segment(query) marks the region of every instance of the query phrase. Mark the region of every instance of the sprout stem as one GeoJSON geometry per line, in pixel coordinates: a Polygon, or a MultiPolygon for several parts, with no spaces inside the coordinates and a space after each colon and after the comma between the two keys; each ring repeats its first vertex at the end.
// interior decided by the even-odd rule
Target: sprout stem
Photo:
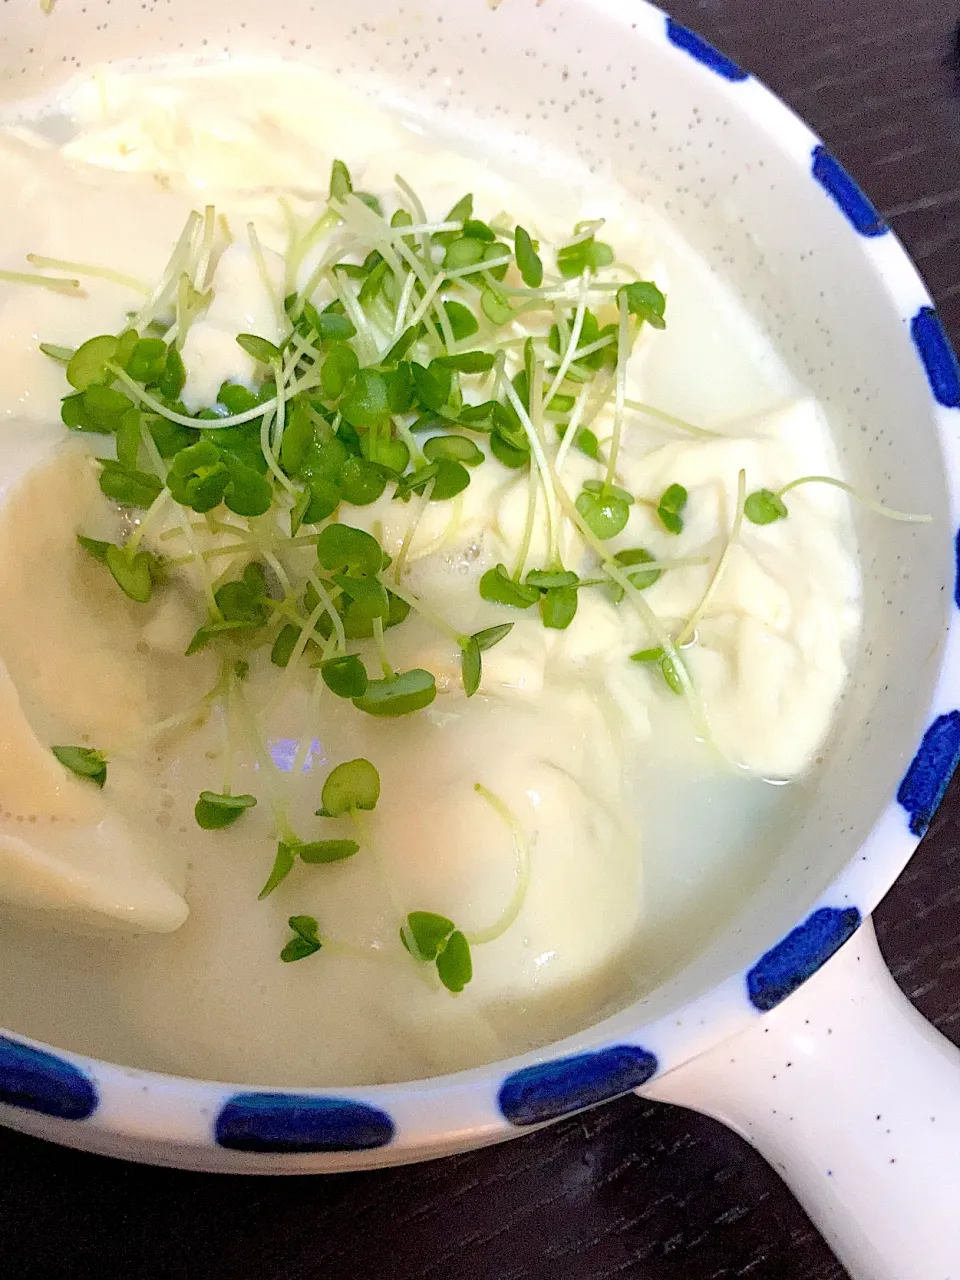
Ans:
{"type": "Polygon", "coordinates": [[[738,473],[736,508],[730,533],[709,583],[700,601],[676,639],[677,648],[683,646],[695,633],[697,624],[704,615],[717,590],[730,558],[732,548],[738,543],[744,515],[744,507],[746,495],[746,472],[742,470],[738,473]]]}
{"type": "Polygon", "coordinates": [[[510,809],[500,797],[477,781],[473,789],[498,815],[508,827],[512,835],[516,854],[516,874],[514,890],[499,919],[486,929],[476,930],[466,934],[470,946],[485,944],[497,940],[515,923],[521,911],[529,889],[531,869],[530,843],[520,824],[510,809]]]}
{"type": "Polygon", "coordinates": [[[613,432],[605,479],[605,484],[610,487],[614,481],[621,442],[624,412],[624,404],[627,375],[627,365],[630,353],[629,328],[629,314],[626,295],[622,293],[618,295],[619,318],[618,329],[613,432]]]}
{"type": "Polygon", "coordinates": [[[146,295],[150,293],[149,286],[138,279],[105,267],[81,263],[63,259],[28,253],[26,257],[28,262],[37,267],[46,270],[60,270],[76,275],[98,278],[115,283],[146,295]]]}
{"type": "Polygon", "coordinates": [[[781,497],[798,486],[811,483],[826,484],[842,490],[852,496],[865,506],[878,514],[897,521],[915,523],[931,523],[932,515],[923,513],[918,514],[899,511],[864,495],[847,482],[833,477],[817,475],[810,475],[795,479],[777,491],[777,496],[781,497]]]}
{"type": "Polygon", "coordinates": [[[6,270],[0,270],[0,282],[35,286],[66,295],[80,296],[81,287],[79,280],[45,276],[38,273],[21,272],[6,270]]]}

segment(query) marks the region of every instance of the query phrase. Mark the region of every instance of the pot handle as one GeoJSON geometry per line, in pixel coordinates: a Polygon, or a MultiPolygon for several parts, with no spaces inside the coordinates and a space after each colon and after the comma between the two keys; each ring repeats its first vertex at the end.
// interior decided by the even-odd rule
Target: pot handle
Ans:
{"type": "Polygon", "coordinates": [[[869,920],[836,956],[791,997],[744,1032],[639,1090],[643,1096],[688,1107],[722,1121],[750,1142],[781,1175],[855,1280],[960,1280],[960,1052],[921,1017],[896,986],[881,957],[869,920]]]}

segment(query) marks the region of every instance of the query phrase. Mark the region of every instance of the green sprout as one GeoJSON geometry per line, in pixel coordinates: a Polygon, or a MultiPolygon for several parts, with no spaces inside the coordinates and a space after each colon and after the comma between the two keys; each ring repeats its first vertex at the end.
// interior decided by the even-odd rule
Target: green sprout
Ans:
{"type": "Polygon", "coordinates": [[[103,752],[87,747],[58,745],[51,748],[54,755],[61,764],[79,777],[93,781],[100,789],[104,786],[107,776],[107,759],[103,752]]]}

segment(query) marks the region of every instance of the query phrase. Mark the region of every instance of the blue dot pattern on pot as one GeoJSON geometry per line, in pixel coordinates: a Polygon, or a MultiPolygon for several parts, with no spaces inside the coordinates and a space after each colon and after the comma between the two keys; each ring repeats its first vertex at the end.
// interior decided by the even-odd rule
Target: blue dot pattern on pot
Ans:
{"type": "Polygon", "coordinates": [[[911,321],[911,335],[924,367],[934,397],[938,403],[947,408],[960,407],[960,365],[937,313],[932,306],[925,306],[918,311],[911,321]]]}
{"type": "Polygon", "coordinates": [[[852,935],[862,922],[861,912],[855,907],[818,909],[765,954],[747,973],[747,990],[750,1001],[759,1011],[768,1012],[795,991],[823,965],[852,935]]]}
{"type": "Polygon", "coordinates": [[[346,1099],[287,1093],[252,1092],[235,1095],[227,1101],[216,1119],[215,1136],[218,1145],[238,1151],[285,1153],[361,1151],[386,1146],[394,1139],[395,1127],[389,1115],[377,1107],[346,1099]]]}
{"type": "Polygon", "coordinates": [[[676,47],[682,50],[719,75],[730,81],[742,81],[748,79],[748,73],[734,61],[722,53],[695,32],[669,17],[666,20],[666,32],[668,40],[676,47]]]}
{"type": "Polygon", "coordinates": [[[562,1058],[521,1069],[506,1078],[499,1091],[498,1100],[502,1114],[512,1125],[525,1126],[546,1122],[607,1100],[646,1083],[657,1070],[657,1059],[652,1053],[638,1046],[618,1045],[606,1049],[562,1058]]]}
{"type": "Polygon", "coordinates": [[[954,710],[937,718],[925,733],[920,746],[897,792],[897,800],[909,814],[909,830],[916,836],[923,837],[945,792],[960,758],[960,711],[954,710]]]}
{"type": "Polygon", "coordinates": [[[97,1090],[91,1079],[77,1066],[56,1054],[4,1036],[0,1036],[0,1103],[67,1120],[85,1120],[96,1110],[99,1100],[97,1090]]]}
{"type": "Polygon", "coordinates": [[[850,223],[862,236],[875,237],[885,234],[889,228],[871,202],[839,161],[821,144],[812,149],[812,172],[815,179],[832,198],[850,223]]]}

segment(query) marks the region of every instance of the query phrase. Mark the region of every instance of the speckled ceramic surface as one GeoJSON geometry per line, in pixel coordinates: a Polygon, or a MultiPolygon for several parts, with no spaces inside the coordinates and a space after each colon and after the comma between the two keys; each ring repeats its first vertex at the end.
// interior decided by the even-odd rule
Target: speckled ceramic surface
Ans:
{"type": "Polygon", "coordinates": [[[908,859],[941,796],[960,753],[960,667],[954,596],[960,374],[924,286],[896,240],[859,189],[803,123],[733,62],[641,0],[485,4],[388,6],[365,0],[346,6],[290,0],[278,12],[252,0],[148,0],[137,7],[96,0],[43,14],[33,0],[0,0],[0,92],[8,98],[38,92],[82,65],[109,58],[266,52],[314,60],[388,102],[402,100],[415,111],[432,103],[451,130],[494,138],[505,163],[523,165],[534,142],[580,158],[663,210],[737,288],[795,370],[829,409],[849,475],[871,493],[895,492],[898,506],[932,512],[932,525],[862,530],[867,638],[805,816],[776,866],[737,917],[694,962],[647,998],[558,1045],[515,1060],[430,1081],[350,1090],[252,1090],[154,1075],[0,1037],[0,1115],[7,1124],[91,1150],[195,1168],[273,1172],[317,1171],[402,1163],[493,1142],[648,1082],[759,1018],[798,988],[854,933],[908,859]]]}

